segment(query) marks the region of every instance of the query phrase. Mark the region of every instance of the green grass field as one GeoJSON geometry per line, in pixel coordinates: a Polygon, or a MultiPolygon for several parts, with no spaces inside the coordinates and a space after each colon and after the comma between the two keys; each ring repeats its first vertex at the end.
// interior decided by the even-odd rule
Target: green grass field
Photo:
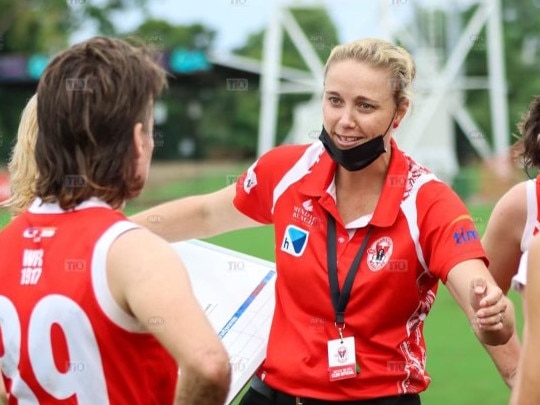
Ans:
{"type": "MultiPolygon", "coordinates": [[[[481,404],[506,405],[509,399],[509,391],[500,378],[488,355],[476,339],[464,315],[442,285],[433,309],[425,324],[425,333],[428,349],[427,368],[432,378],[431,386],[422,396],[423,405],[477,405],[481,404]]],[[[147,206],[149,200],[153,204],[160,200],[213,191],[225,185],[225,173],[211,173],[188,181],[183,181],[179,184],[171,184],[148,190],[135,202],[128,204],[126,211],[129,214],[140,210],[147,206]]],[[[268,227],[233,232],[209,239],[209,242],[268,260],[273,260],[273,240],[272,227],[268,227]]],[[[484,230],[491,208],[490,206],[470,206],[469,208],[481,234],[484,230]]],[[[517,312],[518,330],[521,330],[522,320],[520,298],[511,293],[517,312]]],[[[9,219],[3,211],[0,220],[3,226],[9,219]]]]}

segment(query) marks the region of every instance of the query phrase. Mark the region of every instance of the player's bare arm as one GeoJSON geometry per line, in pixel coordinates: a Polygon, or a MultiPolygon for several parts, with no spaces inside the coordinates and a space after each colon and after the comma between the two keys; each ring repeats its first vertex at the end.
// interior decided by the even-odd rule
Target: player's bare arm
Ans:
{"type": "Polygon", "coordinates": [[[172,248],[164,241],[146,230],[136,229],[121,235],[112,245],[108,258],[108,279],[112,294],[122,309],[133,315],[144,325],[148,325],[148,320],[152,318],[160,318],[159,327],[154,327],[149,329],[176,360],[181,370],[181,378],[176,402],[184,404],[216,405],[225,403],[230,383],[230,369],[228,356],[223,346],[193,294],[187,274],[179,258],[172,248]]]}
{"type": "Polygon", "coordinates": [[[262,225],[237,210],[233,203],[237,185],[233,184],[218,191],[204,195],[192,196],[171,201],[143,211],[134,215],[129,219],[171,242],[196,238],[204,238],[230,231],[262,225]]]}
{"type": "Polygon", "coordinates": [[[496,282],[506,295],[510,287],[512,278],[516,274],[518,267],[521,254],[520,246],[523,229],[525,225],[527,211],[525,194],[526,192],[526,187],[525,183],[520,183],[507,192],[498,202],[495,206],[491,214],[485,231],[482,240],[482,244],[490,261],[489,270],[496,282]]]}
{"type": "MultiPolygon", "coordinates": [[[[520,183],[508,191],[496,204],[490,216],[482,241],[483,246],[490,261],[489,270],[495,280],[504,293],[507,294],[510,288],[512,278],[517,271],[521,254],[520,246],[522,233],[525,223],[527,209],[525,196],[526,190],[526,183],[520,183]]],[[[516,330],[507,344],[497,346],[483,345],[492,359],[499,373],[509,388],[513,387],[520,351],[520,342],[516,330]]]]}

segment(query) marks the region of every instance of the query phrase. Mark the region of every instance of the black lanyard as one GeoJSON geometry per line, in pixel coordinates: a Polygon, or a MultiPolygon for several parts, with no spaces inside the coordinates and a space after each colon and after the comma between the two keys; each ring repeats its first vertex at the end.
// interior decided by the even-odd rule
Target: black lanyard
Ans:
{"type": "Polygon", "coordinates": [[[359,264],[367,245],[372,228],[373,227],[369,226],[366,234],[349,270],[343,285],[342,291],[340,293],[338,278],[337,262],[336,231],[335,219],[328,213],[327,240],[327,262],[330,291],[335,314],[335,321],[336,325],[340,331],[344,328],[345,324],[344,318],[345,310],[349,301],[351,291],[354,280],[359,268],[359,264]]]}

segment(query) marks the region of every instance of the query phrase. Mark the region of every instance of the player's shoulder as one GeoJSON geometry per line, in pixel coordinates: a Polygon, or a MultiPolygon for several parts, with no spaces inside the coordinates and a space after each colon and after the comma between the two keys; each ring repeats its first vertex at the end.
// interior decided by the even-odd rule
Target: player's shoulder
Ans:
{"type": "Polygon", "coordinates": [[[277,146],[262,155],[248,170],[252,177],[257,176],[262,179],[263,177],[270,184],[275,184],[294,168],[301,168],[300,171],[306,173],[319,161],[324,148],[320,142],[310,144],[290,144],[277,146]]]}
{"type": "Polygon", "coordinates": [[[426,181],[421,183],[420,184],[418,194],[417,203],[423,206],[428,207],[438,203],[451,204],[457,204],[461,206],[463,203],[456,191],[447,183],[438,179],[433,173],[425,173],[426,181]]]}
{"type": "Polygon", "coordinates": [[[162,266],[176,265],[181,266],[181,259],[170,244],[162,238],[145,228],[136,226],[127,229],[118,235],[111,244],[108,253],[108,262],[111,266],[111,271],[115,272],[119,271],[123,273],[129,268],[134,269],[134,273],[144,271],[150,268],[158,269],[162,266]]]}
{"type": "MultiPolygon", "coordinates": [[[[311,149],[318,149],[319,145],[315,144],[285,144],[274,147],[262,155],[259,161],[267,165],[282,166],[290,166],[296,162],[311,149]]],[[[319,148],[322,150],[322,143],[319,148]]]]}
{"type": "Polygon", "coordinates": [[[523,181],[511,187],[506,193],[505,192],[496,203],[492,213],[492,217],[510,224],[516,224],[516,220],[520,222],[527,216],[527,187],[529,187],[529,181],[523,181]]]}
{"type": "Polygon", "coordinates": [[[144,256],[152,252],[152,249],[161,248],[170,249],[170,244],[162,238],[145,228],[141,227],[130,221],[125,221],[126,226],[124,231],[119,233],[115,240],[119,246],[125,247],[131,250],[130,257],[139,256],[144,256]]]}
{"type": "Polygon", "coordinates": [[[517,250],[522,242],[523,233],[526,228],[528,214],[527,203],[527,193],[528,181],[523,181],[513,186],[501,196],[494,206],[490,214],[483,237],[484,244],[492,251],[492,246],[499,246],[503,243],[506,247],[513,246],[517,250]]]}

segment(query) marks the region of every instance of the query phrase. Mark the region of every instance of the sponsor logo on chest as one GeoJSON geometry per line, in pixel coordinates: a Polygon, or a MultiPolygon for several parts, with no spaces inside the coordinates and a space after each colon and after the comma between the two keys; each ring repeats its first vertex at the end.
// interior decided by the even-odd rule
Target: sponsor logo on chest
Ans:
{"type": "Polygon", "coordinates": [[[313,214],[314,206],[313,208],[313,203],[312,199],[309,199],[305,201],[299,206],[294,205],[293,209],[292,218],[297,221],[310,227],[318,223],[318,217],[313,214]]]}
{"type": "Polygon", "coordinates": [[[293,225],[288,225],[284,233],[283,239],[281,245],[281,250],[293,256],[297,257],[301,256],[304,252],[307,245],[308,240],[309,236],[309,232],[298,227],[293,225]]]}

